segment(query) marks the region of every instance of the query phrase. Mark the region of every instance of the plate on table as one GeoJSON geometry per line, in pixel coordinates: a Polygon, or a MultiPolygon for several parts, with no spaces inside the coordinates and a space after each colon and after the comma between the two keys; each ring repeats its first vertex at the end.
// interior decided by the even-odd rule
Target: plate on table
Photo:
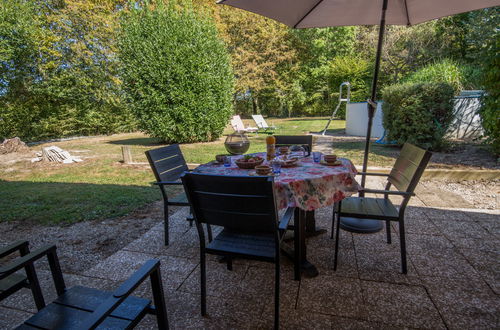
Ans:
{"type": "Polygon", "coordinates": [[[332,163],[327,163],[326,161],[322,160],[321,160],[320,164],[328,166],[338,166],[342,165],[342,162],[339,160],[336,161],[332,163]]]}
{"type": "Polygon", "coordinates": [[[297,158],[291,158],[289,159],[279,160],[279,164],[280,163],[282,168],[285,168],[297,166],[299,163],[299,159],[297,158]]]}

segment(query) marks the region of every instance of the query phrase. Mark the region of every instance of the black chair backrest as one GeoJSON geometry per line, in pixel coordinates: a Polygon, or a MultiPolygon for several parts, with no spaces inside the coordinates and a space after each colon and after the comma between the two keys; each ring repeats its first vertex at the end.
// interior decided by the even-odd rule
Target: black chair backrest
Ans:
{"type": "Polygon", "coordinates": [[[185,190],[192,208],[195,222],[227,227],[233,230],[249,232],[276,232],[278,223],[273,187],[273,177],[251,177],[211,175],[195,173],[185,173],[182,177],[185,190]]]}
{"type": "Polygon", "coordinates": [[[309,155],[312,151],[312,145],[313,139],[312,135],[275,135],[276,143],[276,147],[285,146],[299,145],[303,146],[309,155]]]}
{"type": "Polygon", "coordinates": [[[178,144],[173,144],[168,146],[147,151],[146,150],[146,155],[157,181],[159,182],[170,181],[174,181],[178,180],[182,173],[188,170],[188,167],[183,156],[178,144]]]}
{"type": "Polygon", "coordinates": [[[432,153],[408,143],[405,143],[389,175],[388,181],[400,191],[413,192],[421,177],[432,155],[432,153]]]}

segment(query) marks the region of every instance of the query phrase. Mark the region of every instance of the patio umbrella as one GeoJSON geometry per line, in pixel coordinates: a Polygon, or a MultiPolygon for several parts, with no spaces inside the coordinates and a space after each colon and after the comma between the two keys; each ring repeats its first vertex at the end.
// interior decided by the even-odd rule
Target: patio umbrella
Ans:
{"type": "MultiPolygon", "coordinates": [[[[363,172],[366,172],[367,168],[371,132],[374,114],[376,109],[377,84],[383,40],[386,25],[412,25],[446,16],[500,5],[500,0],[220,0],[217,4],[223,4],[242,9],[271,18],[293,28],[316,28],[323,27],[365,25],[380,25],[375,65],[370,98],[368,100],[368,123],[363,164],[363,172]]],[[[361,186],[365,186],[366,176],[362,176],[361,186]]]]}
{"type": "MultiPolygon", "coordinates": [[[[368,124],[363,165],[363,171],[366,172],[372,124],[376,106],[377,85],[381,53],[386,24],[391,25],[412,25],[442,17],[479,9],[500,5],[500,0],[221,0],[217,3],[228,5],[268,17],[294,28],[312,28],[357,25],[380,25],[377,52],[371,91],[371,96],[368,100],[368,124]]],[[[365,183],[365,177],[362,178],[362,187],[365,183]]]]}

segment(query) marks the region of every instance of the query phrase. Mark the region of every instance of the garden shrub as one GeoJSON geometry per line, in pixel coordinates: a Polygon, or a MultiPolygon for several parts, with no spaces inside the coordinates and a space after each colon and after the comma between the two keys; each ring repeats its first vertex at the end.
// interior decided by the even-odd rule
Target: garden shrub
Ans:
{"type": "Polygon", "coordinates": [[[168,142],[189,142],[210,141],[219,137],[227,124],[232,110],[233,74],[228,53],[224,44],[218,35],[215,24],[207,15],[196,13],[187,5],[179,6],[173,0],[165,4],[159,1],[144,2],[140,5],[134,2],[123,15],[121,22],[121,33],[119,37],[119,55],[123,64],[122,77],[124,82],[123,87],[127,93],[131,107],[137,118],[141,129],[150,135],[168,142]]]}
{"type": "MultiPolygon", "coordinates": [[[[372,69],[372,63],[364,59],[353,56],[346,56],[344,57],[336,57],[330,62],[329,79],[329,85],[332,92],[332,107],[328,114],[330,114],[336,106],[338,101],[339,87],[341,83],[348,81],[351,85],[351,94],[350,98],[351,102],[362,102],[366,101],[370,94],[371,81],[373,76],[372,69]]],[[[345,120],[345,107],[342,105],[337,113],[337,117],[345,120]]],[[[344,87],[344,96],[347,91],[344,87]]]]}
{"type": "Polygon", "coordinates": [[[476,73],[470,67],[463,65],[449,59],[444,59],[444,60],[430,64],[420,69],[406,77],[405,82],[410,83],[426,83],[433,82],[437,83],[441,82],[450,84],[453,88],[456,96],[464,89],[470,87],[469,79],[473,79],[472,76],[476,73]]]}
{"type": "Polygon", "coordinates": [[[453,118],[453,104],[452,99],[455,91],[451,85],[444,83],[431,83],[415,84],[405,83],[386,87],[383,91],[383,124],[387,132],[387,136],[388,140],[395,140],[399,145],[408,142],[420,146],[427,149],[440,150],[446,146],[445,135],[453,118]]]}
{"type": "Polygon", "coordinates": [[[480,112],[483,127],[487,137],[487,141],[490,145],[492,150],[495,155],[500,156],[500,35],[497,36],[494,41],[493,39],[488,46],[488,56],[484,57],[483,82],[486,92],[486,93],[482,101],[482,106],[480,112]]]}

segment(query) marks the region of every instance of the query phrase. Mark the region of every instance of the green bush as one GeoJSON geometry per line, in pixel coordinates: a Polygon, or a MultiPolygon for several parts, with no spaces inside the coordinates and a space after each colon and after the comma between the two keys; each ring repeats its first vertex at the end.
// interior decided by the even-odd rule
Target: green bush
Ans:
{"type": "Polygon", "coordinates": [[[168,142],[187,142],[210,141],[220,137],[232,111],[233,74],[228,53],[224,44],[218,36],[214,22],[207,15],[203,16],[184,6],[178,6],[173,0],[166,4],[159,0],[144,3],[140,6],[134,2],[122,18],[119,40],[119,55],[123,64],[122,76],[131,107],[137,118],[141,129],[152,136],[168,142]]]}
{"type": "Polygon", "coordinates": [[[394,140],[401,144],[409,142],[427,149],[438,150],[442,149],[446,144],[444,137],[453,117],[453,104],[452,99],[455,91],[451,85],[444,83],[436,83],[414,84],[407,83],[388,86],[383,91],[383,124],[388,134],[387,136],[389,140],[394,140]]]}
{"type": "Polygon", "coordinates": [[[482,125],[486,134],[488,143],[489,143],[494,154],[500,157],[500,35],[497,35],[496,39],[491,41],[490,45],[488,45],[488,57],[485,58],[484,67],[483,83],[487,94],[483,99],[480,115],[482,120],[482,125]]]}
{"type": "MultiPolygon", "coordinates": [[[[366,101],[370,94],[370,87],[373,74],[372,71],[372,63],[364,59],[351,56],[344,57],[336,57],[330,62],[329,75],[329,85],[332,92],[332,106],[335,107],[337,105],[339,93],[339,87],[342,82],[350,81],[351,87],[351,102],[362,102],[366,101]]],[[[345,119],[345,106],[340,106],[337,116],[342,119],[345,119]]],[[[346,93],[346,89],[344,87],[344,93],[346,93]]],[[[334,110],[331,108],[330,112],[334,110]]]]}
{"type": "Polygon", "coordinates": [[[432,82],[437,83],[448,83],[453,87],[456,95],[458,95],[463,89],[472,87],[468,80],[473,79],[475,72],[470,67],[463,65],[449,59],[444,59],[444,60],[430,64],[420,69],[407,77],[404,81],[408,83],[428,83],[432,82]]]}

